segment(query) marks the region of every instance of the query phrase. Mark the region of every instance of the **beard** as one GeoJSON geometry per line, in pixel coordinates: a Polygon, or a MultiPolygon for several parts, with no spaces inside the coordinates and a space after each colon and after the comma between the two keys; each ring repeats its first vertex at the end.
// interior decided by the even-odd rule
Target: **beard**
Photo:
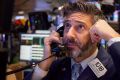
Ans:
{"type": "MultiPolygon", "coordinates": [[[[84,55],[88,54],[91,49],[93,49],[94,44],[92,43],[93,42],[88,40],[86,44],[84,44],[84,45],[78,42],[79,41],[74,41],[71,43],[75,45],[75,48],[68,48],[67,51],[68,49],[67,54],[68,56],[74,58],[74,59],[79,57],[83,57],[84,55]]],[[[69,44],[69,41],[66,42],[69,44]]]]}
{"type": "Polygon", "coordinates": [[[73,49],[70,54],[70,57],[75,58],[82,57],[88,53],[92,48],[93,44],[90,42],[89,42],[81,48],[80,47],[79,45],[77,49],[73,49]]]}

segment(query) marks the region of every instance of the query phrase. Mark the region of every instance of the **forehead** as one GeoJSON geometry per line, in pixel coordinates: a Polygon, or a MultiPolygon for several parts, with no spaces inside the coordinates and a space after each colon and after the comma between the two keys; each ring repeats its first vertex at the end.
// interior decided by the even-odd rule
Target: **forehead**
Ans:
{"type": "Polygon", "coordinates": [[[92,16],[82,13],[78,12],[74,13],[72,13],[72,14],[66,17],[65,16],[65,20],[68,20],[73,21],[71,20],[75,21],[78,21],[84,23],[89,26],[90,25],[92,25],[92,16]]]}

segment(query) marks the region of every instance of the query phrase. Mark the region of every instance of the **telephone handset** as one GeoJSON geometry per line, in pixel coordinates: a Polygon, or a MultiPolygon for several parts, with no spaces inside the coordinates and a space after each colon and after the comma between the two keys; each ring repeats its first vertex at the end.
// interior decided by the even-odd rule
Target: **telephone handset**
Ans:
{"type": "Polygon", "coordinates": [[[60,35],[60,37],[63,37],[64,29],[63,25],[62,27],[60,27],[57,31],[60,35]]]}
{"type": "MultiPolygon", "coordinates": [[[[60,57],[65,56],[66,51],[66,47],[62,44],[56,43],[53,42],[51,45],[51,50],[52,54],[56,54],[57,57],[60,57]]],[[[63,37],[64,27],[60,27],[57,31],[60,35],[60,37],[63,37]]]]}

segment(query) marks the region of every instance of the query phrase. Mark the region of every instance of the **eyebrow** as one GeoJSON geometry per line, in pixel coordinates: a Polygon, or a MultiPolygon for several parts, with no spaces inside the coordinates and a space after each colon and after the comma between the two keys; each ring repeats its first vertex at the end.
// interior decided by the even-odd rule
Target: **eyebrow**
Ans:
{"type": "Polygon", "coordinates": [[[71,20],[64,20],[63,23],[69,22],[71,20]]]}
{"type": "Polygon", "coordinates": [[[64,20],[63,23],[74,21],[79,23],[86,24],[84,22],[73,20],[64,20]]]}

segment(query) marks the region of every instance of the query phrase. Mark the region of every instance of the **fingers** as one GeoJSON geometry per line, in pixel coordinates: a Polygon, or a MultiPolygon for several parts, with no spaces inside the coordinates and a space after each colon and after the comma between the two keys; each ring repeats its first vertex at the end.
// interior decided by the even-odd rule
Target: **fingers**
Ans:
{"type": "Polygon", "coordinates": [[[52,31],[50,35],[50,37],[60,37],[59,33],[55,32],[57,31],[52,31]]]}
{"type": "Polygon", "coordinates": [[[51,54],[51,46],[52,42],[56,42],[59,43],[60,42],[59,38],[59,34],[57,32],[53,31],[52,31],[49,37],[46,37],[44,40],[44,54],[43,58],[46,58],[50,56],[51,54]]]}
{"type": "Polygon", "coordinates": [[[58,33],[54,31],[52,31],[49,37],[46,37],[44,41],[45,45],[49,45],[53,42],[60,43],[60,37],[58,33]]]}
{"type": "Polygon", "coordinates": [[[102,38],[98,35],[100,34],[96,34],[98,33],[93,29],[91,29],[90,32],[90,34],[92,42],[93,43],[99,42],[101,39],[102,38]]]}
{"type": "Polygon", "coordinates": [[[89,33],[90,31],[90,36],[93,44],[94,43],[98,42],[102,39],[101,38],[97,29],[96,24],[98,23],[96,23],[90,28],[89,33]]]}

